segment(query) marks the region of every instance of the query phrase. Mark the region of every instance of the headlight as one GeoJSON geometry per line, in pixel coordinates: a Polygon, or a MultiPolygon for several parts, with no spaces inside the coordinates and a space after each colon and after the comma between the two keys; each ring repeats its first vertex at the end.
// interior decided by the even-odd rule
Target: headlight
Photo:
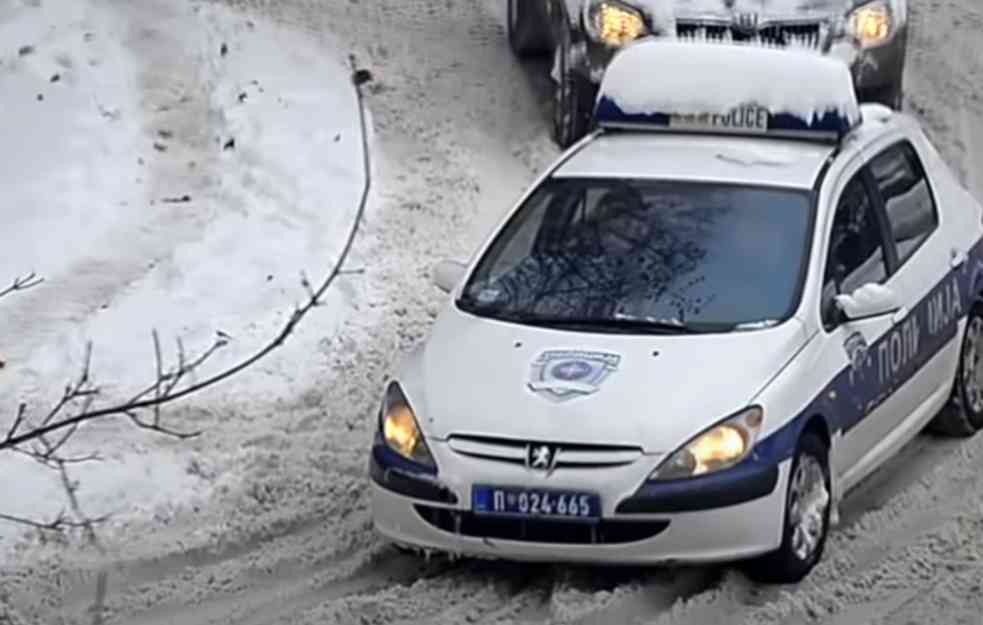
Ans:
{"type": "Polygon", "coordinates": [[[701,434],[669,457],[650,475],[649,480],[664,481],[700,476],[722,470],[733,466],[745,459],[754,447],[763,419],[763,412],[760,407],[754,406],[744,410],[701,434]]]}
{"type": "Polygon", "coordinates": [[[609,0],[601,1],[595,0],[586,6],[585,20],[587,29],[592,37],[612,47],[619,47],[646,34],[646,28],[642,12],[617,0],[609,0]]]}
{"type": "Polygon", "coordinates": [[[381,412],[379,428],[381,437],[388,447],[406,459],[430,466],[434,466],[434,461],[418,426],[415,415],[405,396],[397,383],[393,382],[387,388],[381,412]]]}
{"type": "Polygon", "coordinates": [[[878,0],[861,6],[851,11],[847,17],[847,23],[848,31],[862,48],[871,48],[885,43],[893,34],[896,27],[895,20],[891,7],[885,0],[878,0]]]}

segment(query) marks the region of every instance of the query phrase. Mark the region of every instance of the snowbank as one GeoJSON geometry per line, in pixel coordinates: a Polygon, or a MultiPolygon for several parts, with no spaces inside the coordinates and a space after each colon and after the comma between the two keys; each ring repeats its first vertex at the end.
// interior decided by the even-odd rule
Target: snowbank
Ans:
{"type": "MultiPolygon", "coordinates": [[[[335,261],[353,220],[362,186],[362,158],[356,102],[342,57],[326,57],[323,48],[291,33],[212,7],[158,0],[109,7],[86,0],[47,0],[0,11],[0,39],[9,43],[0,59],[0,143],[13,147],[0,168],[0,284],[33,270],[46,279],[43,285],[0,301],[0,428],[22,399],[40,413],[79,371],[86,341],[94,342],[93,375],[108,401],[130,396],[154,378],[152,328],[160,333],[167,361],[174,363],[178,336],[191,353],[209,347],[217,330],[233,338],[205,367],[198,378],[241,359],[273,337],[305,293],[299,282],[303,270],[317,283],[335,261]]],[[[80,431],[77,451],[101,451],[107,461],[76,468],[90,514],[139,512],[167,508],[204,495],[210,486],[194,469],[202,454],[112,422],[80,431]]],[[[332,334],[348,313],[350,285],[342,282],[281,349],[255,367],[211,391],[170,410],[177,424],[188,429],[211,425],[218,410],[259,410],[316,385],[330,360],[318,341],[332,334]]],[[[54,478],[41,468],[0,454],[0,513],[44,516],[56,514],[65,504],[54,478]]],[[[243,437],[269,430],[270,422],[241,427],[243,437]]],[[[207,464],[220,465],[227,459],[204,451],[207,464]]],[[[11,536],[12,527],[0,524],[0,539],[11,536]]],[[[231,446],[217,454],[238,454],[231,446]]]]}

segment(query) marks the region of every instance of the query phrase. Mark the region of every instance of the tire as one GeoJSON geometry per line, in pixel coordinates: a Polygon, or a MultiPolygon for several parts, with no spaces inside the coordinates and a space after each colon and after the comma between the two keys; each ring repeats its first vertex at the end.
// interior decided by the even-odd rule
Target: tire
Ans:
{"type": "Polygon", "coordinates": [[[983,383],[973,378],[983,376],[983,348],[983,305],[977,303],[972,307],[968,316],[960,350],[959,361],[956,368],[952,392],[948,402],[930,424],[929,429],[933,432],[952,437],[968,437],[983,429],[983,383]]]}
{"type": "Polygon", "coordinates": [[[558,65],[557,79],[554,86],[553,121],[553,139],[559,147],[565,149],[570,147],[589,132],[592,124],[593,106],[597,88],[585,78],[570,68],[570,47],[567,41],[557,49],[558,65]]]}
{"type": "Polygon", "coordinates": [[[535,3],[543,0],[507,0],[507,27],[509,44],[514,54],[520,58],[530,58],[546,54],[550,49],[550,32],[549,25],[541,11],[536,10],[535,3]]]}
{"type": "Polygon", "coordinates": [[[801,581],[821,559],[829,531],[830,503],[830,477],[828,460],[829,452],[827,444],[815,433],[807,431],[800,438],[790,473],[785,501],[782,542],[778,549],[748,563],[747,574],[756,581],[767,583],[789,584],[801,581]],[[814,513],[800,522],[802,495],[814,503],[805,507],[814,513]],[[803,535],[812,539],[807,543],[802,541],[803,535]]]}

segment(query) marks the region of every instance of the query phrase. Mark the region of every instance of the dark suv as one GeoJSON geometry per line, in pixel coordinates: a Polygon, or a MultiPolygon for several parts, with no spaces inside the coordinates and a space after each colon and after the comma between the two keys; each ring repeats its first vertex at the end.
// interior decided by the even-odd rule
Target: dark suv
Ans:
{"type": "Polygon", "coordinates": [[[622,46],[637,39],[652,36],[753,42],[776,46],[803,46],[846,57],[851,66],[859,100],[882,103],[900,110],[908,25],[906,0],[784,0],[778,3],[767,0],[508,0],[508,37],[513,51],[522,58],[553,53],[552,77],[555,84],[553,135],[560,147],[570,146],[590,129],[594,97],[608,62],[622,46]]]}

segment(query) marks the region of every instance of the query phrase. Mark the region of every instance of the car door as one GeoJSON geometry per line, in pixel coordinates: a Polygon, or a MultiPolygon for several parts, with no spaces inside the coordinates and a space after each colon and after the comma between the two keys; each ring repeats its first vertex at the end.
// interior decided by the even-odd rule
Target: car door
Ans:
{"type": "Polygon", "coordinates": [[[838,293],[850,294],[865,285],[873,283],[890,286],[893,263],[882,214],[877,210],[868,172],[860,160],[845,170],[834,196],[834,214],[826,238],[825,266],[822,284],[821,311],[823,342],[821,360],[842,364],[844,372],[837,376],[829,397],[836,413],[828,416],[833,430],[843,433],[832,457],[833,469],[838,476],[852,471],[882,436],[891,429],[891,421],[882,404],[883,395],[876,365],[874,348],[894,327],[893,313],[857,320],[844,320],[837,312],[834,298],[838,293]]]}
{"type": "Polygon", "coordinates": [[[870,151],[873,155],[868,162],[868,169],[878,211],[882,212],[888,229],[887,241],[891,257],[895,265],[889,283],[905,312],[875,351],[878,375],[892,427],[898,427],[927,402],[946,398],[938,392],[949,380],[956,355],[945,352],[959,349],[955,338],[958,316],[952,305],[960,299],[949,297],[958,279],[953,272],[962,260],[954,257],[948,238],[941,233],[939,215],[933,191],[915,147],[906,139],[896,137],[870,151]]]}

